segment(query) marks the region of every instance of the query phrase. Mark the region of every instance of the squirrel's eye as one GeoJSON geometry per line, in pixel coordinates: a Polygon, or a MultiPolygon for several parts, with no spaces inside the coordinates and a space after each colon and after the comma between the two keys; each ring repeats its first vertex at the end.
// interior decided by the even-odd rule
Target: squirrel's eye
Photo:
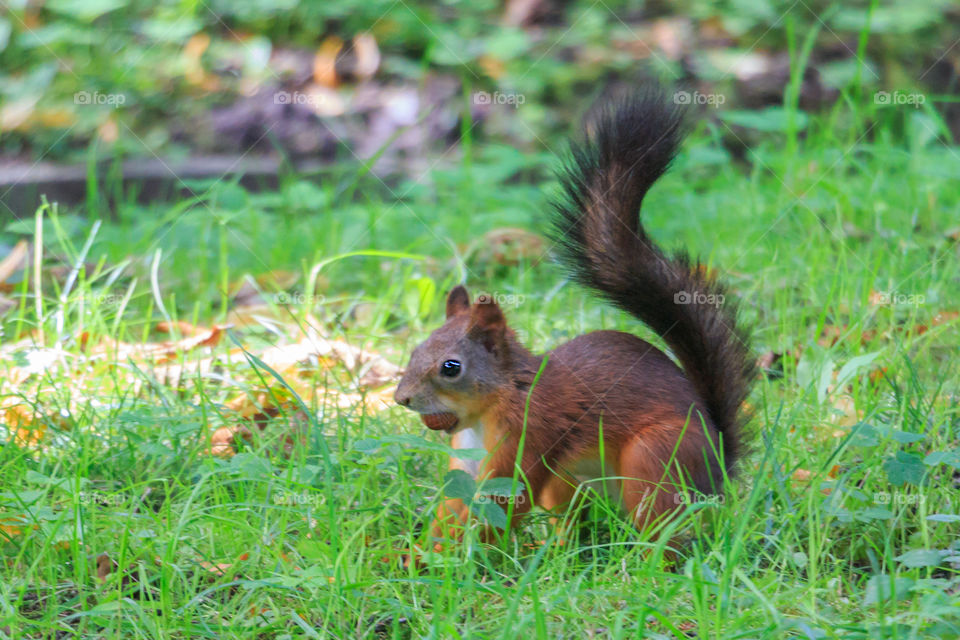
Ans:
{"type": "Polygon", "coordinates": [[[458,376],[461,371],[461,363],[456,360],[445,360],[440,367],[440,376],[451,378],[458,376]]]}

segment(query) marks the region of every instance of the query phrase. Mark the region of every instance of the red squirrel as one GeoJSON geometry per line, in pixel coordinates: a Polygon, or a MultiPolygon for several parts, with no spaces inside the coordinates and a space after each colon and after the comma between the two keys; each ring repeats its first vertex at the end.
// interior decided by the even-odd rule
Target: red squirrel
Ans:
{"type": "MultiPolygon", "coordinates": [[[[519,342],[494,299],[471,300],[463,285],[452,289],[446,301],[446,322],[415,349],[394,396],[397,403],[418,413],[426,427],[451,434],[453,448],[483,447],[489,454],[477,465],[453,458],[449,467],[466,470],[476,478],[512,477],[518,464],[523,493],[512,499],[514,518],[536,505],[549,511],[570,503],[580,481],[601,474],[596,461],[602,456],[605,476],[619,478],[619,499],[640,528],[682,507],[693,491],[721,495],[724,473],[731,475],[745,447],[743,405],[755,373],[746,329],[738,323],[736,307],[713,276],[685,253],[666,254],[647,236],[639,218],[641,203],[650,186],[668,169],[682,140],[683,112],[658,89],[648,89],[605,103],[585,123],[584,141],[572,143],[569,157],[559,173],[562,195],[554,205],[552,238],[573,278],[657,332],[681,366],[662,351],[632,334],[616,331],[595,331],[572,339],[544,355],[534,355],[519,342]]],[[[459,499],[442,503],[431,530],[434,536],[453,535],[469,517],[469,508],[459,499]]]]}

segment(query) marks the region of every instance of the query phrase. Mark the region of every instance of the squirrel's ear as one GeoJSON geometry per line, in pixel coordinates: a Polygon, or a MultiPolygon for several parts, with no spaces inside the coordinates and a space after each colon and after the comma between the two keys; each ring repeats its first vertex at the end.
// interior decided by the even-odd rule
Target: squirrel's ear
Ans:
{"type": "Polygon", "coordinates": [[[486,295],[480,295],[476,304],[472,306],[470,327],[468,335],[472,338],[481,341],[489,351],[493,351],[504,342],[506,331],[506,320],[498,304],[486,295]]]}
{"type": "Polygon", "coordinates": [[[469,295],[465,287],[460,284],[450,291],[446,303],[446,317],[448,318],[468,310],[470,306],[469,295]]]}

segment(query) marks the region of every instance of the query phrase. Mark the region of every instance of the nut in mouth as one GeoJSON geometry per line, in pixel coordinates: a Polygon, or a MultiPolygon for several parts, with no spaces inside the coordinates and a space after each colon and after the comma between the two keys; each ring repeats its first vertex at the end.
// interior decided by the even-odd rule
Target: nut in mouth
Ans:
{"type": "Polygon", "coordinates": [[[445,412],[447,413],[421,414],[421,420],[427,427],[433,430],[439,430],[449,432],[456,427],[459,421],[458,417],[453,413],[445,412]]]}

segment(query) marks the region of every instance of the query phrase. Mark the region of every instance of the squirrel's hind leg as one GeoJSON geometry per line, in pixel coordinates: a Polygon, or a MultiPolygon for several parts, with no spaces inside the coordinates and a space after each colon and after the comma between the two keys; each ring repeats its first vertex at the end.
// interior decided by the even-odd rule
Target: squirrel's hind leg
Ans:
{"type": "Polygon", "coordinates": [[[682,506],[681,499],[682,491],[675,482],[678,470],[670,449],[662,442],[651,438],[650,430],[643,430],[628,440],[620,452],[619,467],[622,478],[622,498],[624,507],[631,516],[637,527],[642,530],[653,530],[662,526],[669,517],[682,506]]]}

